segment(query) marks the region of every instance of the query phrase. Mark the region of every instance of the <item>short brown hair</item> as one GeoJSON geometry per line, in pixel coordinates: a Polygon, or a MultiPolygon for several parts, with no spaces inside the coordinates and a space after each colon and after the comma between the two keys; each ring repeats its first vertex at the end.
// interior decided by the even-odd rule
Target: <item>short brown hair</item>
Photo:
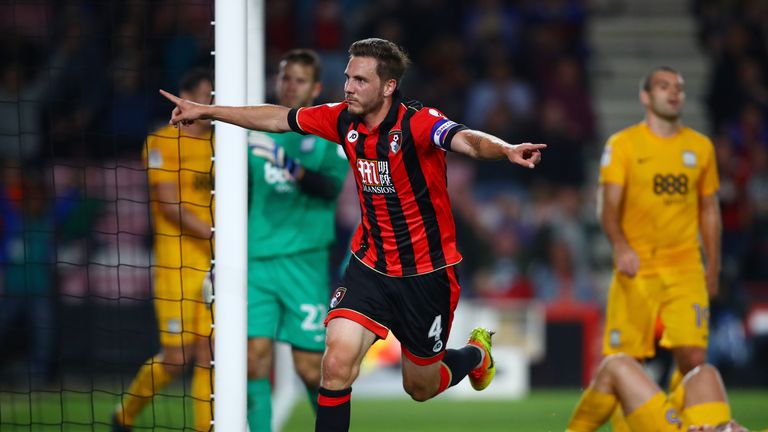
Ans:
{"type": "Polygon", "coordinates": [[[306,49],[294,49],[283,55],[280,62],[280,68],[282,68],[289,63],[298,63],[303,65],[312,67],[313,71],[313,82],[319,82],[321,74],[321,61],[319,55],[314,50],[306,49]]]}
{"type": "Polygon", "coordinates": [[[640,90],[648,92],[651,90],[651,86],[653,77],[657,72],[670,72],[675,74],[681,76],[679,71],[669,66],[658,66],[650,71],[641,79],[640,84],[640,90]]]}
{"type": "Polygon", "coordinates": [[[377,60],[377,66],[376,71],[379,77],[384,81],[391,79],[396,80],[398,88],[406,70],[410,63],[410,60],[402,47],[390,41],[378,38],[370,38],[357,41],[352,44],[349,50],[350,56],[361,57],[371,57],[377,60]]]}
{"type": "Polygon", "coordinates": [[[200,67],[196,67],[185,73],[180,80],[179,85],[180,91],[190,92],[194,91],[202,82],[207,81],[213,85],[213,78],[208,69],[200,67]]]}

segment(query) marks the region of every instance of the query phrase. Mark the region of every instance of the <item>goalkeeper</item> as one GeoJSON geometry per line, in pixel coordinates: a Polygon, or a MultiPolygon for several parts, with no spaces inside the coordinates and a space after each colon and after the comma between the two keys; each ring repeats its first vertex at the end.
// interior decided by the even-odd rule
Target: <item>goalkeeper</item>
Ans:
{"type": "MultiPolygon", "coordinates": [[[[248,303],[248,423],[251,432],[271,431],[271,388],[269,378],[272,367],[274,340],[291,344],[295,368],[307,389],[310,401],[316,408],[325,338],[324,322],[329,298],[329,266],[330,250],[334,240],[334,218],[337,198],[349,168],[342,147],[318,137],[300,135],[293,132],[280,134],[249,132],[248,303]]],[[[311,50],[293,50],[284,55],[280,63],[276,84],[278,103],[293,108],[310,106],[321,91],[319,56],[311,50]]]]}

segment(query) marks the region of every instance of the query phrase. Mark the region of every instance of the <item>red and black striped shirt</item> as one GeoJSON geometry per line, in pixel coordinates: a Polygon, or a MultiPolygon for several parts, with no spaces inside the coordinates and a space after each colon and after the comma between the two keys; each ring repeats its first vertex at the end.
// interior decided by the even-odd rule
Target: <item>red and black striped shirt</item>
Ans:
{"type": "Polygon", "coordinates": [[[368,130],[360,117],[349,112],[346,102],[322,105],[291,110],[287,118],[292,129],[298,133],[315,135],[342,145],[355,176],[361,209],[361,222],[353,236],[352,251],[362,262],[377,271],[390,276],[409,276],[427,273],[460,262],[461,258],[456,246],[455,226],[448,194],[445,155],[455,134],[467,127],[449,120],[439,110],[423,107],[416,101],[404,101],[396,95],[392,106],[383,122],[372,130],[368,130]]]}

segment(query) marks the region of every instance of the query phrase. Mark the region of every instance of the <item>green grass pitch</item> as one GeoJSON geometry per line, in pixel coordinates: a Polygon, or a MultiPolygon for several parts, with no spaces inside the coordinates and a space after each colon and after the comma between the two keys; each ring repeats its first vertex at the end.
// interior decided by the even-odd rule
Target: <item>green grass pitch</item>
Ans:
{"type": "MultiPolygon", "coordinates": [[[[352,430],[366,432],[416,431],[420,432],[511,431],[529,431],[533,432],[562,431],[579,396],[576,390],[536,391],[523,400],[495,401],[476,400],[456,401],[449,398],[440,398],[420,404],[406,399],[353,399],[352,412],[352,430]]],[[[1,432],[41,431],[62,431],[67,432],[108,431],[111,412],[118,400],[116,395],[103,391],[89,392],[64,391],[32,394],[0,392],[0,428],[1,432]]],[[[158,396],[138,420],[135,430],[165,432],[186,430],[191,431],[191,407],[189,399],[177,395],[158,396]]],[[[732,390],[729,395],[734,416],[754,431],[768,427],[768,390],[732,390]]],[[[284,429],[285,432],[313,431],[312,411],[305,399],[298,403],[284,429]]]]}

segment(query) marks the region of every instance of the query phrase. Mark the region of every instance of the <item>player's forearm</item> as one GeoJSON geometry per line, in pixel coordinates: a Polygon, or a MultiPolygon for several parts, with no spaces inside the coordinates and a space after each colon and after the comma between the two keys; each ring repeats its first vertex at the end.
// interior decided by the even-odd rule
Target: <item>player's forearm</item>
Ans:
{"type": "Polygon", "coordinates": [[[248,129],[269,132],[287,132],[291,130],[287,120],[289,109],[285,107],[276,105],[264,104],[253,106],[223,106],[211,105],[206,110],[205,117],[211,119],[239,126],[248,129]]]}
{"type": "Polygon", "coordinates": [[[328,201],[332,201],[336,199],[341,189],[341,182],[335,181],[334,177],[328,176],[312,170],[301,167],[297,174],[296,179],[301,191],[309,195],[321,198],[328,201]]]}
{"type": "Polygon", "coordinates": [[[480,131],[467,129],[459,132],[454,138],[452,145],[453,150],[467,155],[475,159],[488,160],[495,160],[507,158],[503,147],[513,146],[493,135],[480,131]]]}
{"type": "Polygon", "coordinates": [[[190,235],[198,238],[205,239],[211,238],[211,225],[202,220],[193,213],[186,209],[183,205],[165,203],[167,204],[161,204],[160,209],[166,219],[180,227],[182,234],[190,235]]]}
{"type": "Polygon", "coordinates": [[[601,222],[603,229],[612,245],[614,251],[620,251],[630,247],[622,230],[620,220],[620,211],[623,199],[624,189],[621,185],[610,183],[601,183],[598,191],[597,198],[598,202],[597,209],[598,218],[601,222]]]}
{"type": "Polygon", "coordinates": [[[614,250],[619,250],[631,247],[630,246],[625,237],[620,225],[618,208],[614,208],[609,206],[604,206],[601,211],[601,222],[604,230],[614,250]]]}
{"type": "Polygon", "coordinates": [[[721,262],[721,233],[722,229],[719,205],[716,201],[704,206],[701,211],[700,220],[700,228],[703,246],[708,270],[719,273],[721,262]]]}

